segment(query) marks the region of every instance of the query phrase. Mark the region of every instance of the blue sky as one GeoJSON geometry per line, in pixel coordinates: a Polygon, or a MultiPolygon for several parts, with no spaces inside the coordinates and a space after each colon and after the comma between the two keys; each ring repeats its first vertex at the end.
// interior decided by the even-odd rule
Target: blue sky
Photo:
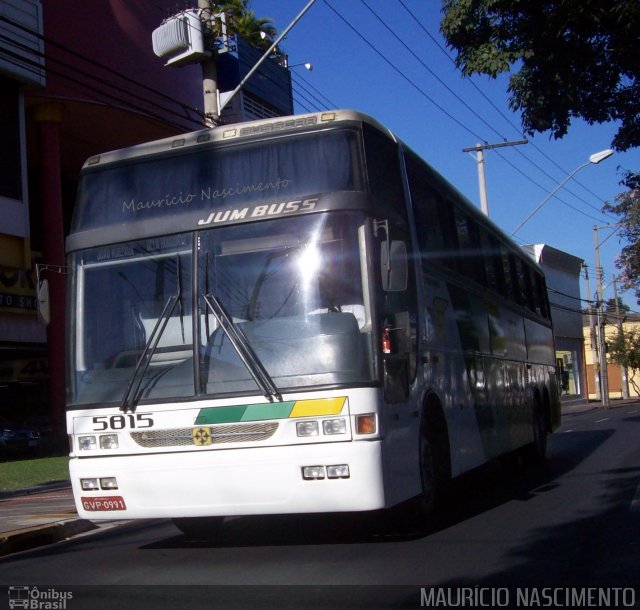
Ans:
{"type": "MultiPolygon", "coordinates": [[[[474,155],[461,151],[480,142],[496,143],[523,139],[520,116],[508,110],[507,76],[494,80],[484,77],[463,78],[451,60],[453,53],[447,49],[439,31],[442,4],[435,0],[318,0],[291,31],[282,45],[292,65],[312,62],[313,72],[294,66],[294,97],[296,113],[329,108],[350,108],[366,112],[382,122],[448,179],[475,204],[479,205],[477,165],[474,155]]],[[[509,234],[571,173],[588,160],[590,154],[609,148],[616,131],[615,124],[590,126],[576,119],[563,139],[553,140],[548,132],[528,137],[530,144],[485,152],[485,168],[490,218],[509,234]]],[[[581,170],[517,233],[517,243],[545,243],[583,259],[590,269],[592,292],[595,288],[594,224],[601,227],[617,220],[600,212],[602,205],[624,190],[620,185],[621,171],[640,169],[640,148],[616,154],[596,166],[591,164],[581,170]]],[[[309,0],[253,0],[252,7],[258,17],[272,17],[279,32],[285,29],[309,0]]],[[[606,286],[617,272],[614,261],[622,245],[611,229],[600,229],[601,258],[606,286]]],[[[635,310],[640,309],[632,292],[621,296],[635,310]]],[[[604,298],[613,297],[613,286],[609,284],[604,298]]],[[[581,282],[582,298],[586,298],[585,285],[581,282]]]]}

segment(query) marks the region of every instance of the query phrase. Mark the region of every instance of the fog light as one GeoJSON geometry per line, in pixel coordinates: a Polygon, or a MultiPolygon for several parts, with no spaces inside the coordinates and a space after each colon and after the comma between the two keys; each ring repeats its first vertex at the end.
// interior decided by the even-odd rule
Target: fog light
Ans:
{"type": "Polygon", "coordinates": [[[349,466],[346,463],[341,465],[335,465],[327,466],[326,470],[328,479],[342,479],[349,478],[350,476],[349,466]]]}
{"type": "Polygon", "coordinates": [[[323,420],[323,431],[325,435],[344,434],[346,433],[346,420],[342,418],[337,419],[323,420]]]}
{"type": "Polygon", "coordinates": [[[79,436],[78,438],[79,450],[93,450],[97,448],[97,443],[96,436],[79,436]]]}
{"type": "Polygon", "coordinates": [[[376,418],[375,414],[366,414],[364,415],[357,415],[355,419],[355,423],[356,429],[357,434],[375,434],[377,430],[376,422],[376,418]]]}
{"type": "Polygon", "coordinates": [[[99,490],[99,484],[97,478],[88,478],[86,479],[81,479],[81,486],[82,490],[88,491],[93,490],[99,490]]]}
{"type": "Polygon", "coordinates": [[[100,435],[99,439],[100,449],[118,449],[118,436],[115,434],[108,434],[106,435],[100,435]]]}
{"type": "Polygon", "coordinates": [[[117,481],[115,477],[105,477],[100,479],[100,487],[104,490],[111,490],[118,489],[117,481]]]}
{"type": "Polygon", "coordinates": [[[319,432],[319,426],[317,421],[301,421],[296,423],[296,428],[297,436],[302,437],[318,436],[319,432]]]}
{"type": "Polygon", "coordinates": [[[324,466],[307,466],[302,468],[302,473],[303,479],[308,480],[317,480],[325,478],[325,470],[324,466]]]}

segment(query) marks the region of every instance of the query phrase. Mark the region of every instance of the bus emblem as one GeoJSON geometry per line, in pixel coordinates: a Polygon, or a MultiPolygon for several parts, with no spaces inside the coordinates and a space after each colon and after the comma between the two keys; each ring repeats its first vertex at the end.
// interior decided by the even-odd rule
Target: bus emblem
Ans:
{"type": "Polygon", "coordinates": [[[209,428],[201,427],[199,428],[194,428],[192,432],[192,436],[194,444],[199,446],[212,445],[212,436],[209,428]]]}

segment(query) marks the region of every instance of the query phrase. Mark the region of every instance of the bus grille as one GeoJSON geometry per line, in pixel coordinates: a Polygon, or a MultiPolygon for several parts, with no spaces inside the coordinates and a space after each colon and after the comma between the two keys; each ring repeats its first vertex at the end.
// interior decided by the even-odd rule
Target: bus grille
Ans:
{"type": "Polygon", "coordinates": [[[268,423],[240,424],[194,427],[140,432],[131,432],[132,439],[141,447],[150,448],[185,446],[191,446],[198,443],[194,443],[194,431],[203,428],[208,429],[211,436],[211,444],[250,442],[267,440],[274,434],[278,427],[278,423],[272,422],[268,423]]]}

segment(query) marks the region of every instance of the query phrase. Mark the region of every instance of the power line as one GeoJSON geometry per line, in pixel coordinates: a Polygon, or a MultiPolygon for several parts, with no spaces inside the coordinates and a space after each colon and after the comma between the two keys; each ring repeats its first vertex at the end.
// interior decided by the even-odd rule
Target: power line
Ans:
{"type": "Polygon", "coordinates": [[[367,3],[366,0],[360,0],[363,5],[369,10],[388,32],[392,34],[394,37],[431,75],[468,110],[486,126],[505,142],[507,138],[493,127],[489,122],[464,100],[441,79],[399,36],[393,31],[383,18],[378,15],[367,3]]]}
{"type": "MultiPolygon", "coordinates": [[[[470,128],[464,124],[452,115],[421,89],[403,72],[365,38],[347,21],[345,17],[330,4],[328,0],[324,0],[325,4],[360,38],[379,56],[407,81],[448,117],[464,129],[476,136],[476,138],[486,143],[486,140],[477,134],[470,128]]],[[[503,160],[516,171],[545,193],[548,189],[533,179],[530,175],[519,168],[499,153],[498,154],[503,160]]],[[[558,201],[580,214],[593,220],[600,222],[601,218],[595,218],[582,210],[568,203],[559,197],[558,201]]],[[[521,152],[521,155],[546,175],[549,175],[521,152]]],[[[604,214],[595,208],[594,209],[604,216],[604,214]]]]}
{"type": "MultiPolygon", "coordinates": [[[[337,104],[336,104],[328,98],[320,91],[306,79],[302,76],[292,71],[292,77],[294,81],[302,80],[303,84],[304,83],[315,92],[318,96],[313,96],[318,102],[320,106],[325,106],[325,109],[330,108],[337,108],[337,104]]],[[[303,88],[305,87],[298,83],[296,84],[303,88]]]]}
{"type": "Polygon", "coordinates": [[[485,142],[487,141],[470,128],[455,117],[450,113],[423,90],[382,53],[365,37],[340,13],[327,0],[323,0],[325,5],[339,17],[343,22],[350,29],[368,46],[408,83],[445,115],[463,129],[478,139],[485,142]]]}
{"type": "MultiPolygon", "coordinates": [[[[49,62],[53,62],[96,80],[113,89],[141,99],[146,99],[125,89],[111,81],[97,77],[95,70],[96,66],[105,72],[158,97],[177,105],[185,112],[192,112],[202,117],[202,112],[197,109],[158,90],[137,81],[95,60],[84,57],[80,53],[14,21],[0,14],[0,20],[20,29],[38,38],[47,44],[52,46],[76,58],[91,64],[91,72],[85,72],[77,66],[72,66],[48,53],[37,51],[30,48],[28,50],[44,58],[49,62]]],[[[165,107],[163,109],[171,113],[176,112],[165,107]]],[[[195,122],[195,120],[187,115],[183,117],[195,122]]],[[[9,39],[13,44],[17,44],[15,40],[9,39]]],[[[80,83],[85,87],[89,88],[88,84],[80,83]]],[[[118,101],[125,101],[120,97],[118,101]]],[[[149,100],[149,103],[158,104],[149,100]]],[[[201,126],[201,121],[197,123],[201,126]]],[[[47,66],[47,70],[51,69],[47,66]]]]}
{"type": "MultiPolygon", "coordinates": [[[[460,71],[454,59],[450,56],[448,52],[405,4],[404,0],[397,0],[400,4],[411,17],[419,27],[440,50],[444,55],[454,66],[457,71],[460,71]]],[[[466,79],[494,110],[513,128],[522,135],[521,129],[513,123],[510,117],[505,114],[477,85],[472,79],[465,77],[466,79]]],[[[530,141],[531,146],[558,169],[565,174],[569,173],[566,169],[561,166],[553,159],[532,141],[530,141]]],[[[515,151],[549,178],[555,181],[556,180],[530,158],[521,150],[515,151]]],[[[575,178],[574,182],[600,202],[601,198],[575,178]]],[[[587,205],[595,209],[596,208],[577,195],[567,187],[566,191],[587,205]]],[[[607,217],[609,215],[597,210],[597,211],[607,217]]]]}

